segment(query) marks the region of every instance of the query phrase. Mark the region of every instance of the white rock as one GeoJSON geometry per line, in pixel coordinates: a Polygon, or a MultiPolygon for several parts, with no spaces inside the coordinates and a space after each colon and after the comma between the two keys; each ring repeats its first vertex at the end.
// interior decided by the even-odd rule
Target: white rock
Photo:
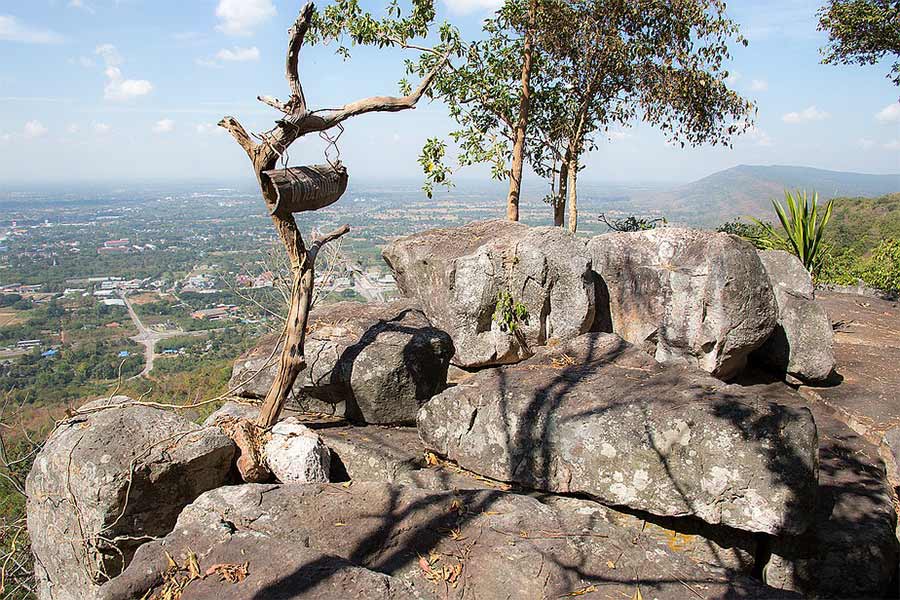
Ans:
{"type": "Polygon", "coordinates": [[[267,465],[278,480],[283,483],[299,483],[328,482],[330,470],[330,451],[318,435],[307,427],[298,422],[295,418],[290,417],[274,425],[271,431],[271,439],[263,446],[267,465]]]}

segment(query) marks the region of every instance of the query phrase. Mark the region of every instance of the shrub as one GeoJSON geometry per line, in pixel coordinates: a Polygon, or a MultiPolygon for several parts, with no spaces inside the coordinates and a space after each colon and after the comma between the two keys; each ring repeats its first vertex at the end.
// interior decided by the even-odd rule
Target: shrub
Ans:
{"type": "Polygon", "coordinates": [[[771,224],[755,222],[748,222],[737,219],[718,226],[717,231],[721,233],[726,233],[739,236],[754,245],[757,249],[764,250],[776,249],[781,250],[790,251],[788,246],[781,240],[777,238],[773,238],[769,233],[769,229],[772,228],[771,224]]]}
{"type": "Polygon", "coordinates": [[[900,239],[885,239],[873,251],[871,257],[862,263],[861,278],[867,285],[885,290],[900,291],[900,239]]]}
{"type": "Polygon", "coordinates": [[[818,210],[818,194],[814,193],[810,199],[805,191],[796,192],[796,196],[787,190],[785,194],[787,212],[777,201],[773,200],[773,206],[783,229],[784,235],[780,233],[770,224],[755,220],[756,224],[764,228],[769,238],[788,247],[790,251],[798,257],[808,271],[814,274],[822,267],[822,237],[832,213],[834,201],[832,200],[826,205],[824,213],[820,220],[818,210]]]}
{"type": "Polygon", "coordinates": [[[623,219],[614,219],[610,220],[605,214],[600,214],[597,219],[605,224],[611,231],[622,232],[633,232],[651,230],[667,224],[667,220],[663,217],[657,218],[653,218],[637,217],[633,215],[623,219]]]}

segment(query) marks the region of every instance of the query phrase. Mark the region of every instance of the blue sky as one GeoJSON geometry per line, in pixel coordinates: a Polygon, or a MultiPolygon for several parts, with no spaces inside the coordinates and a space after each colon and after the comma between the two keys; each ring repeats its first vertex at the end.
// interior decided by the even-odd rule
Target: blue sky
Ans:
{"type": "MultiPolygon", "coordinates": [[[[0,0],[0,183],[29,183],[45,178],[54,181],[100,181],[216,179],[228,182],[251,177],[248,161],[236,144],[214,126],[220,117],[231,113],[256,132],[270,127],[277,114],[254,100],[257,94],[287,97],[283,71],[286,31],[301,6],[296,0],[0,0]]],[[[586,161],[583,181],[688,181],[737,164],[790,164],[873,173],[900,173],[900,91],[885,78],[889,66],[843,67],[818,64],[824,36],[816,30],[815,13],[821,2],[801,0],[732,0],[728,10],[750,40],[749,48],[736,48],[732,68],[734,88],[759,103],[756,129],[736,141],[733,149],[668,147],[660,133],[641,125],[614,131],[586,161]]],[[[419,177],[416,159],[425,137],[446,134],[453,125],[440,103],[423,104],[411,112],[364,116],[348,122],[339,146],[352,175],[361,179],[419,177]]],[[[357,48],[350,63],[339,60],[328,46],[303,49],[300,73],[312,107],[334,106],[364,96],[397,92],[404,53],[357,48]]],[[[498,0],[441,0],[441,14],[471,32],[498,0]]],[[[300,141],[291,149],[291,163],[321,162],[323,143],[314,137],[300,141]]],[[[484,177],[487,172],[475,168],[459,176],[484,177]]],[[[375,11],[381,3],[364,2],[375,11]]]]}

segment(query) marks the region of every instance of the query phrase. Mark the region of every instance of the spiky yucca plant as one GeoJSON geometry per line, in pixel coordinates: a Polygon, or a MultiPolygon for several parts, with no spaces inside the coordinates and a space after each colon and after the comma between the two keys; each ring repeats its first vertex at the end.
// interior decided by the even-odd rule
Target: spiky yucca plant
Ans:
{"type": "Polygon", "coordinates": [[[829,201],[820,219],[819,217],[818,194],[814,192],[813,197],[809,198],[806,191],[798,191],[793,194],[787,190],[785,194],[787,210],[777,201],[773,199],[773,206],[784,231],[784,236],[770,224],[753,219],[759,226],[763,227],[772,240],[786,247],[797,256],[807,270],[813,273],[819,269],[823,250],[822,239],[825,228],[831,217],[834,200],[829,201]]]}

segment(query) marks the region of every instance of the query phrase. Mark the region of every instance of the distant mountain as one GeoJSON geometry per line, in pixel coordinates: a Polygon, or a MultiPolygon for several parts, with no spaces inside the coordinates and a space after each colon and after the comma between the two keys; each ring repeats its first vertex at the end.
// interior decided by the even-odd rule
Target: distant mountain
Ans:
{"type": "Polygon", "coordinates": [[[762,166],[740,165],[665,192],[652,193],[634,198],[635,204],[642,208],[661,212],[672,221],[709,226],[745,216],[770,219],[774,218],[771,201],[775,199],[783,200],[785,190],[805,189],[818,192],[820,201],[838,197],[874,197],[900,191],[900,175],[876,175],[831,171],[806,167],[788,166],[762,166]]]}

